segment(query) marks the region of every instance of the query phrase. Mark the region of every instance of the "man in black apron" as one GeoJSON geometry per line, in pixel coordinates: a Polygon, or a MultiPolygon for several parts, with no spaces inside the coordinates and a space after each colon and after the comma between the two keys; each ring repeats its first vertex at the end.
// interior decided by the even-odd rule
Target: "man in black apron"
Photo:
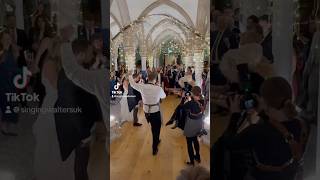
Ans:
{"type": "Polygon", "coordinates": [[[160,86],[156,85],[157,76],[158,76],[156,72],[152,72],[148,74],[148,83],[144,84],[136,83],[131,74],[129,77],[130,86],[140,92],[142,97],[143,104],[143,108],[147,120],[151,125],[152,134],[153,138],[153,143],[152,147],[153,151],[153,155],[156,155],[158,151],[158,146],[160,142],[160,138],[161,122],[160,103],[160,99],[165,99],[166,95],[164,91],[160,86]]]}

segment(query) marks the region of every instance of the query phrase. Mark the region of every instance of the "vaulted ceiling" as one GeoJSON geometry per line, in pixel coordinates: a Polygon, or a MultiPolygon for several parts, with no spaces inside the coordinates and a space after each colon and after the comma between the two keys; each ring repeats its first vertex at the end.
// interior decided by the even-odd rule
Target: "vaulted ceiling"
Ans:
{"type": "Polygon", "coordinates": [[[153,45],[156,44],[161,43],[160,41],[170,38],[174,38],[181,42],[186,42],[188,30],[192,29],[204,35],[208,32],[210,19],[209,20],[210,10],[210,0],[111,0],[111,5],[110,28],[112,37],[119,33],[122,28],[125,27],[141,17],[145,17],[143,24],[143,33],[144,39],[150,40],[153,45]],[[186,26],[182,26],[174,21],[183,23],[186,26]]]}

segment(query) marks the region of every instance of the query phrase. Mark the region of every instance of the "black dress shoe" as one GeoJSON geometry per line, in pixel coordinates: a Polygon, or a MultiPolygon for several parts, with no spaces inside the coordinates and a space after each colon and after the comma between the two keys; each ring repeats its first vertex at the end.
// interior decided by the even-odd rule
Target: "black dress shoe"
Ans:
{"type": "Polygon", "coordinates": [[[132,125],[137,127],[138,126],[142,126],[142,124],[140,123],[135,123],[132,125]]]}
{"type": "Polygon", "coordinates": [[[153,150],[153,154],[154,156],[157,155],[158,151],[158,148],[154,149],[153,150]]]}
{"type": "Polygon", "coordinates": [[[167,122],[166,125],[167,126],[173,124],[174,122],[175,121],[171,120],[167,122]]]}
{"type": "Polygon", "coordinates": [[[198,163],[201,163],[201,159],[200,156],[195,156],[194,160],[195,159],[198,163]]]}
{"type": "Polygon", "coordinates": [[[178,127],[176,123],[173,127],[170,128],[172,129],[176,129],[178,127]]]}

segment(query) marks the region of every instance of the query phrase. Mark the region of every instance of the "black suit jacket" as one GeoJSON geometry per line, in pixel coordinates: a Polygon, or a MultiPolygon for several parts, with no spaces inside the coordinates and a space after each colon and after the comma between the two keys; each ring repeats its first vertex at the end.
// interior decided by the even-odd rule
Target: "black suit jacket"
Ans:
{"type": "MultiPolygon", "coordinates": [[[[88,36],[89,32],[87,30],[85,26],[78,26],[78,39],[85,40],[86,40],[90,41],[92,37],[87,38],[89,37],[88,36]]],[[[93,32],[91,32],[91,36],[95,34],[96,33],[102,32],[102,30],[98,28],[94,28],[93,32]]]]}
{"type": "Polygon", "coordinates": [[[136,90],[129,85],[128,90],[128,96],[127,98],[129,110],[131,112],[139,102],[142,98],[140,92],[136,90]],[[131,97],[131,96],[135,96],[136,97],[131,97]]]}
{"type": "Polygon", "coordinates": [[[267,58],[272,64],[274,60],[274,58],[272,50],[272,32],[270,32],[265,38],[262,42],[261,45],[263,48],[263,56],[267,58]]]}
{"type": "Polygon", "coordinates": [[[17,45],[21,48],[18,59],[18,65],[19,67],[26,66],[26,61],[24,55],[24,51],[28,49],[31,49],[31,45],[26,33],[25,32],[24,30],[20,29],[16,29],[17,35],[17,45]]]}
{"type": "Polygon", "coordinates": [[[58,82],[58,99],[54,107],[69,108],[81,108],[81,113],[55,113],[55,119],[56,127],[62,160],[65,161],[76,147],[80,144],[82,140],[90,136],[92,127],[96,121],[102,120],[102,113],[97,99],[94,95],[90,94],[81,88],[77,86],[70,80],[66,76],[64,70],[59,73],[58,82]]]}

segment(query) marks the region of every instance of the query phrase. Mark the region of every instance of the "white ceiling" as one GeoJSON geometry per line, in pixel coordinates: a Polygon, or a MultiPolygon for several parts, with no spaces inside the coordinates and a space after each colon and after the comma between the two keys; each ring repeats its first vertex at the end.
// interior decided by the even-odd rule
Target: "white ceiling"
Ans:
{"type": "MultiPolygon", "coordinates": [[[[209,21],[210,7],[210,0],[112,0],[111,3],[111,13],[110,22],[111,28],[110,28],[112,37],[119,33],[120,29],[128,25],[135,20],[142,16],[142,13],[146,12],[148,13],[143,15],[161,14],[165,14],[171,16],[180,21],[189,27],[198,30],[209,28],[207,27],[199,27],[210,23],[205,23],[198,21],[209,21]],[[201,10],[201,13],[197,12],[201,10]]],[[[157,38],[159,36],[164,32],[166,36],[178,37],[184,41],[186,40],[186,34],[182,31],[186,31],[186,29],[180,28],[172,23],[172,20],[165,21],[162,20],[170,18],[163,16],[148,16],[143,24],[145,34],[145,38],[150,32],[152,29],[151,40],[153,43],[157,38]],[[163,21],[163,24],[159,25],[155,28],[153,27],[161,21],[163,21]],[[164,31],[169,29],[171,31],[164,31]]],[[[206,30],[203,32],[206,33],[206,30]]]]}

